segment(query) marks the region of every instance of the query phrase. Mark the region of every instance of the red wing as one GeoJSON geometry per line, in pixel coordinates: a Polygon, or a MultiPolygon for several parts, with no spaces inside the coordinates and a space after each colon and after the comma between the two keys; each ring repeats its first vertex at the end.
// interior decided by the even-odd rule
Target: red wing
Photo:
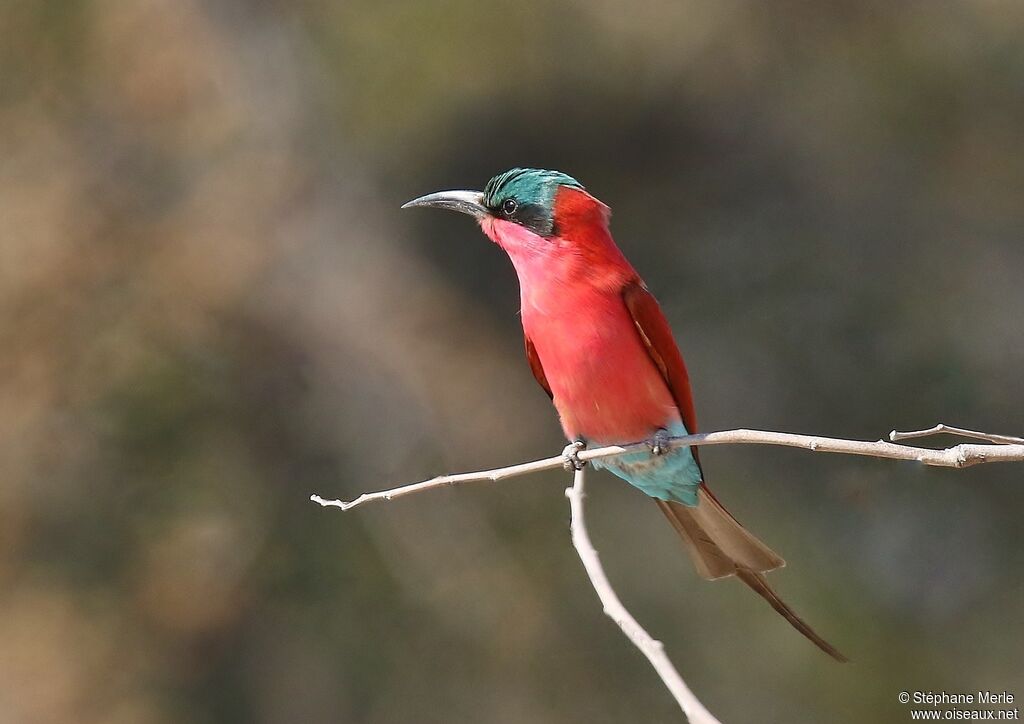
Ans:
{"type": "Polygon", "coordinates": [[[628,311],[652,360],[660,371],[674,398],[687,431],[691,434],[697,432],[696,419],[687,371],[667,321],[656,300],[640,280],[636,280],[626,285],[622,296],[628,311]]]}
{"type": "Polygon", "coordinates": [[[539,357],[533,344],[531,339],[524,333],[525,350],[527,359],[535,379],[552,400],[553,396],[539,357]]]}

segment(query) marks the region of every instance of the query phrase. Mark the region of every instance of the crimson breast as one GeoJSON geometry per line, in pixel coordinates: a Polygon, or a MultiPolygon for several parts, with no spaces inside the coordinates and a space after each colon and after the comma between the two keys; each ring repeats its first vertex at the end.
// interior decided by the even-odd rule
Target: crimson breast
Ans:
{"type": "Polygon", "coordinates": [[[566,435],[571,439],[581,437],[592,443],[620,443],[650,438],[656,430],[679,421],[680,416],[674,400],[660,373],[650,358],[619,294],[602,290],[564,288],[554,295],[550,289],[539,298],[535,287],[532,296],[524,295],[522,312],[524,329],[534,344],[543,367],[566,435]]]}

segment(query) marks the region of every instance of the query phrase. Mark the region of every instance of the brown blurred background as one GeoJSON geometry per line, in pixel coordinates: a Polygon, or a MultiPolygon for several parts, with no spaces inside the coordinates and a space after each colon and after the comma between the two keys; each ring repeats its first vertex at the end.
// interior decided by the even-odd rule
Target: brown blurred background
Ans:
{"type": "MultiPolygon", "coordinates": [[[[411,197],[443,188],[476,187],[513,164],[569,171],[615,209],[615,237],[663,303],[689,362],[703,429],[757,427],[872,439],[942,421],[1011,434],[1024,432],[1024,4],[1017,2],[608,2],[266,2],[174,0],[7,0],[0,10],[0,681],[0,721],[35,722],[672,722],[679,714],[646,663],[604,616],[569,544],[563,474],[443,491],[343,514],[308,503],[310,492],[343,497],[401,482],[550,455],[564,445],[553,413],[522,360],[516,279],[506,259],[464,217],[398,210],[411,197]]],[[[837,667],[738,584],[699,582],[661,515],[637,492],[606,474],[592,476],[588,511],[593,537],[626,604],[666,645],[684,676],[711,710],[728,722],[908,721],[899,690],[1024,690],[1024,466],[953,470],[767,448],[721,447],[703,453],[710,480],[738,517],[790,560],[773,580],[799,611],[856,662],[837,667]]]]}

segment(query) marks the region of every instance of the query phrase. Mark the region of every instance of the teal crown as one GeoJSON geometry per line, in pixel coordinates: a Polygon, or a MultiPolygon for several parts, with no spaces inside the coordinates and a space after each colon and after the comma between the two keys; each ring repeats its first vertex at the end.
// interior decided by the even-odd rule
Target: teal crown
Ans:
{"type": "Polygon", "coordinates": [[[556,193],[562,185],[583,190],[583,185],[569,175],[557,171],[526,168],[515,168],[491,178],[485,186],[483,203],[493,215],[515,222],[542,236],[551,236],[554,228],[554,201],[556,193]]]}

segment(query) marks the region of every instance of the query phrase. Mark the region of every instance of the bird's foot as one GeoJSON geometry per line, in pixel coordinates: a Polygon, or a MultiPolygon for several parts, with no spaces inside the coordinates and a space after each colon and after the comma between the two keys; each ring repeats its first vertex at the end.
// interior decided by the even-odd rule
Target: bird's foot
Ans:
{"type": "Polygon", "coordinates": [[[586,448],[586,443],[581,440],[576,440],[565,447],[562,452],[563,464],[564,468],[568,471],[581,471],[586,464],[586,461],[580,460],[577,454],[586,448]]]}
{"type": "Polygon", "coordinates": [[[653,456],[660,456],[666,454],[671,450],[670,443],[671,436],[668,431],[662,428],[657,430],[653,438],[647,441],[649,448],[653,456]]]}

